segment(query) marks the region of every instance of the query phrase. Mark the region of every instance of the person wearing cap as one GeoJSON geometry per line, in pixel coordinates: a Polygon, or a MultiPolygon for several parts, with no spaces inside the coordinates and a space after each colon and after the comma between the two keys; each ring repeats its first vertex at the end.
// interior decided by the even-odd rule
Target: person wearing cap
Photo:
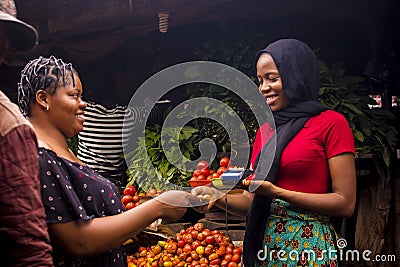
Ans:
{"type": "MultiPolygon", "coordinates": [[[[0,202],[0,256],[1,266],[54,266],[51,254],[52,250],[45,220],[45,213],[40,192],[38,150],[36,135],[30,123],[22,115],[17,105],[11,102],[7,96],[0,89],[0,202]]],[[[18,19],[17,20],[15,3],[11,0],[0,0],[0,63],[3,63],[6,54],[15,51],[27,51],[33,49],[38,41],[38,32],[30,25],[18,19]]]]}

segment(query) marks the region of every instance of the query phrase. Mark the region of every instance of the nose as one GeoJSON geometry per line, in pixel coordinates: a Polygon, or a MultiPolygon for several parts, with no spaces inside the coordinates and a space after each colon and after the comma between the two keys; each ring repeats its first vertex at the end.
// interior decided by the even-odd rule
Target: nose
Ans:
{"type": "Polygon", "coordinates": [[[79,105],[81,109],[85,109],[87,106],[87,102],[83,100],[81,100],[79,105]]]}
{"type": "Polygon", "coordinates": [[[259,86],[259,90],[262,92],[266,92],[270,90],[271,90],[271,86],[268,84],[262,84],[259,86]]]}

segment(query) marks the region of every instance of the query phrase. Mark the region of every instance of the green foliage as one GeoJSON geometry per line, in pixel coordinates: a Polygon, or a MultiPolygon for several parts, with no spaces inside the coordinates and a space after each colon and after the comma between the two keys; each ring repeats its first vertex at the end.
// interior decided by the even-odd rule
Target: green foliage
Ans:
{"type": "Polygon", "coordinates": [[[68,146],[75,155],[77,155],[78,149],[78,136],[76,135],[73,137],[67,138],[67,140],[68,146]]]}
{"type": "Polygon", "coordinates": [[[146,128],[144,137],[140,137],[138,145],[128,156],[130,160],[129,167],[127,172],[128,176],[128,184],[135,184],[140,185],[141,189],[145,191],[152,188],[167,190],[172,184],[179,186],[189,186],[188,179],[192,176],[191,172],[186,171],[186,168],[181,169],[176,167],[177,163],[185,165],[185,163],[194,158],[199,154],[195,145],[195,140],[197,136],[198,130],[188,126],[184,126],[180,132],[178,128],[164,128],[163,130],[167,138],[164,137],[166,142],[163,148],[162,144],[161,131],[162,126],[156,125],[155,126],[146,128]],[[180,159],[179,154],[182,153],[184,157],[180,159]],[[179,139],[174,138],[179,134],[179,139]]]}
{"type": "MultiPolygon", "coordinates": [[[[196,51],[195,55],[198,60],[211,61],[226,64],[244,73],[254,81],[254,52],[260,49],[262,40],[255,40],[254,37],[252,42],[244,41],[234,41],[227,39],[220,41],[215,41],[205,42],[202,49],[196,51]]],[[[190,98],[201,97],[205,97],[219,100],[230,107],[240,118],[243,123],[241,130],[245,130],[251,143],[253,142],[258,126],[257,121],[250,108],[241,98],[231,91],[214,84],[191,84],[187,86],[187,96],[190,98]]],[[[232,144],[228,134],[222,125],[210,119],[201,118],[191,121],[191,126],[199,130],[199,138],[211,138],[216,145],[219,152],[227,153],[231,152],[231,156],[236,156],[235,151],[231,151],[232,147],[237,144],[232,144]]],[[[221,107],[211,108],[207,106],[190,107],[190,114],[208,114],[212,113],[218,117],[216,120],[221,122],[230,116],[229,111],[221,105],[221,107]]],[[[216,73],[217,77],[222,77],[227,78],[221,73],[216,73]]],[[[181,113],[181,117],[185,117],[185,111],[181,113]]],[[[241,139],[234,142],[240,143],[241,139]]],[[[222,83],[226,84],[227,80],[222,83]]]]}
{"type": "MultiPolygon", "coordinates": [[[[199,139],[209,138],[212,139],[217,147],[218,152],[228,153],[232,151],[231,156],[236,155],[236,152],[231,150],[236,146],[249,140],[252,144],[258,127],[258,123],[250,108],[239,96],[227,89],[216,85],[211,84],[211,85],[196,84],[188,87],[188,94],[190,98],[201,97],[205,97],[221,101],[224,105],[219,105],[215,106],[196,104],[190,105],[188,109],[183,111],[179,114],[180,118],[185,118],[186,115],[197,118],[190,121],[189,125],[199,130],[199,139]],[[237,137],[236,140],[230,140],[230,137],[223,125],[217,122],[228,122],[231,118],[233,112],[240,118],[241,122],[240,129],[237,129],[236,133],[232,133],[237,137]],[[247,133],[247,136],[243,136],[243,141],[240,137],[239,131],[247,133]],[[207,118],[208,113],[213,115],[214,119],[207,118]],[[206,114],[206,118],[200,118],[200,114],[206,114]],[[228,105],[231,109],[227,109],[228,105]]],[[[201,140],[195,140],[198,142],[201,140]]]]}
{"type": "Polygon", "coordinates": [[[365,84],[365,78],[357,76],[351,76],[345,75],[345,71],[339,63],[329,68],[324,62],[320,61],[321,75],[320,102],[327,106],[343,114],[347,119],[355,137],[355,144],[357,155],[364,154],[372,154],[374,158],[382,160],[386,166],[389,166],[393,152],[395,149],[397,141],[397,131],[394,125],[396,118],[390,111],[382,109],[371,109],[368,105],[377,105],[376,101],[369,96],[369,91],[365,84]]]}

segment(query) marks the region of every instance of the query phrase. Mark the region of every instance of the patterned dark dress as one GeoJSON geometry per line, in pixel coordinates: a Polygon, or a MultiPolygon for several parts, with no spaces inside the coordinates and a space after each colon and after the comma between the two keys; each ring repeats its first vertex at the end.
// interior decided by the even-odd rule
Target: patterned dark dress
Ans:
{"type": "MultiPolygon", "coordinates": [[[[46,210],[47,219],[47,224],[60,223],[64,223],[73,221],[84,222],[96,218],[118,214],[126,211],[120,200],[118,189],[114,184],[91,169],[90,168],[57,156],[53,151],[43,148],[39,148],[40,175],[42,199],[46,210]]],[[[72,258],[63,254],[53,243],[54,260],[55,266],[94,266],[98,267],[105,266],[127,266],[126,255],[122,247],[118,247],[108,252],[99,254],[89,258],[81,259],[72,258]]]]}

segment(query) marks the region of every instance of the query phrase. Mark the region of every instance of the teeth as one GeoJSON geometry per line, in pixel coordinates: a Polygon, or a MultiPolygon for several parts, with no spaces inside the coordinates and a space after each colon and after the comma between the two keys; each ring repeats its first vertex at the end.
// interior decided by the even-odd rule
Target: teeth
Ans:
{"type": "Polygon", "coordinates": [[[80,119],[84,119],[84,116],[82,115],[75,115],[76,118],[80,119]]]}
{"type": "Polygon", "coordinates": [[[276,97],[277,99],[277,96],[273,96],[271,97],[267,97],[266,99],[267,101],[271,101],[275,99],[276,97]]]}

